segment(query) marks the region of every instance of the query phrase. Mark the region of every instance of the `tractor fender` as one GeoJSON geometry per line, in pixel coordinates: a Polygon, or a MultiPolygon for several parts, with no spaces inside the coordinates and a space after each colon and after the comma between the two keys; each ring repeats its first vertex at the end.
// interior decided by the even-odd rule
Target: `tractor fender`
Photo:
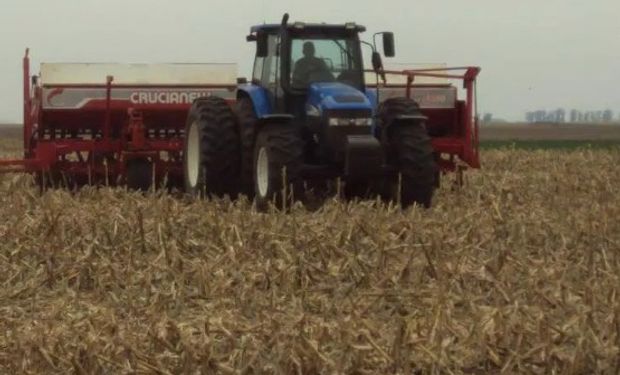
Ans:
{"type": "Polygon", "coordinates": [[[248,84],[239,86],[237,93],[237,100],[246,97],[252,101],[255,113],[258,119],[262,119],[267,116],[271,115],[273,111],[269,98],[268,93],[266,89],[256,85],[248,84]]]}
{"type": "Polygon", "coordinates": [[[397,98],[390,98],[381,103],[377,109],[377,115],[379,119],[380,127],[379,131],[382,142],[387,142],[390,134],[393,128],[401,126],[416,125],[421,123],[425,125],[428,118],[420,112],[418,104],[410,98],[401,97],[397,98]]]}
{"type": "Polygon", "coordinates": [[[367,87],[365,91],[365,95],[369,101],[372,107],[373,121],[371,129],[371,133],[376,137],[380,137],[380,128],[378,125],[377,118],[379,103],[378,105],[377,88],[369,88],[367,87]]]}
{"type": "Polygon", "coordinates": [[[256,129],[254,129],[252,139],[264,125],[271,124],[278,124],[289,123],[294,120],[294,116],[287,114],[276,114],[272,113],[271,103],[269,102],[267,90],[261,87],[253,85],[243,85],[237,92],[237,101],[244,99],[248,99],[251,101],[257,121],[254,124],[256,129]]]}
{"type": "MultiPolygon", "coordinates": [[[[385,122],[381,128],[377,127],[375,130],[376,134],[380,137],[381,141],[384,143],[388,142],[389,136],[394,128],[406,126],[417,125],[420,123],[425,124],[428,119],[429,118],[421,114],[414,114],[412,115],[394,115],[389,122],[385,122]]],[[[424,124],[424,130],[426,127],[424,124]]]]}
{"type": "Polygon", "coordinates": [[[375,88],[366,88],[365,93],[366,96],[370,102],[373,107],[373,113],[376,114],[378,104],[377,103],[377,89],[375,88]]]}

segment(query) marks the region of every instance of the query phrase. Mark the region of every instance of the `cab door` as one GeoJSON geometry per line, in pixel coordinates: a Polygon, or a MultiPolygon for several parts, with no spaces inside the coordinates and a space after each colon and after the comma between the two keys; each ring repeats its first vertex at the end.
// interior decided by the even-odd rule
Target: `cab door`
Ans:
{"type": "Polygon", "coordinates": [[[260,35],[266,39],[266,52],[265,56],[261,56],[257,55],[254,66],[253,75],[253,82],[264,88],[267,92],[269,102],[274,113],[281,113],[282,109],[281,100],[277,100],[282,97],[283,93],[280,83],[280,55],[278,52],[278,43],[279,37],[275,34],[260,35]]]}

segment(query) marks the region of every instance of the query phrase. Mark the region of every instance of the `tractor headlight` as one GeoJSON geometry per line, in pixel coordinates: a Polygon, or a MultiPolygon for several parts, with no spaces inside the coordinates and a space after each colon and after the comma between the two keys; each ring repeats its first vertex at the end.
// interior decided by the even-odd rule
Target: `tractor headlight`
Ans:
{"type": "Polygon", "coordinates": [[[328,122],[329,126],[372,126],[372,118],[329,118],[328,122]]]}

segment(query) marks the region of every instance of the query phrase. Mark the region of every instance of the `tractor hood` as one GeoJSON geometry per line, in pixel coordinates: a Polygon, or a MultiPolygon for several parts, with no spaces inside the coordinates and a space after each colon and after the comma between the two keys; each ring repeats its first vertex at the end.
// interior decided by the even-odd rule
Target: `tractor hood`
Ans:
{"type": "Polygon", "coordinates": [[[306,108],[308,115],[320,115],[327,110],[363,110],[372,112],[373,108],[371,103],[364,93],[349,85],[338,82],[331,82],[327,83],[312,83],[309,88],[306,108]]]}

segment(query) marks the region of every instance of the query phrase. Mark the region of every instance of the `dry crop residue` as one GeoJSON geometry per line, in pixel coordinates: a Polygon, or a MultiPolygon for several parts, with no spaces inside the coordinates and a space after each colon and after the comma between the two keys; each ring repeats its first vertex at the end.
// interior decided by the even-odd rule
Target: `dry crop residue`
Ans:
{"type": "Polygon", "coordinates": [[[87,189],[76,194],[55,190],[40,196],[24,176],[0,176],[0,373],[280,373],[461,373],[616,373],[620,372],[620,151],[485,151],[482,171],[468,173],[465,190],[454,191],[444,183],[431,210],[400,210],[370,203],[348,204],[332,202],[316,213],[295,208],[291,214],[256,214],[243,202],[189,202],[162,194],[144,196],[117,189],[87,189]]]}

